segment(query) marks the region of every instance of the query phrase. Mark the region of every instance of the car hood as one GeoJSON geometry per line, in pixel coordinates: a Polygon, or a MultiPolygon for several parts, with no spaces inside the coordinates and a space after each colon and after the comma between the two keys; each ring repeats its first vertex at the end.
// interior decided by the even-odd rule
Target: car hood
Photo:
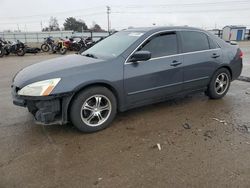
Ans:
{"type": "Polygon", "coordinates": [[[105,60],[91,58],[89,57],[78,55],[67,55],[67,56],[56,58],[31,65],[19,71],[14,78],[13,82],[15,86],[21,88],[26,85],[32,83],[39,81],[44,80],[55,78],[62,78],[69,75],[70,74],[76,71],[70,71],[72,70],[81,71],[84,69],[86,70],[87,67],[91,67],[92,64],[103,62],[105,60]]]}

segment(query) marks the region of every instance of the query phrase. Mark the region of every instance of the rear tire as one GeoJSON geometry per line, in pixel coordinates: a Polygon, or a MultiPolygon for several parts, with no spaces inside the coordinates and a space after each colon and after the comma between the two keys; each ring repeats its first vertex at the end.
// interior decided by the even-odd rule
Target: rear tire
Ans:
{"type": "Polygon", "coordinates": [[[19,56],[24,56],[26,52],[26,49],[24,48],[22,48],[18,50],[16,54],[19,56]]]}
{"type": "Polygon", "coordinates": [[[50,49],[49,45],[47,44],[42,44],[41,46],[41,50],[44,52],[48,52],[50,49]]]}
{"type": "Polygon", "coordinates": [[[1,47],[0,50],[0,57],[3,57],[5,55],[5,51],[4,48],[1,47]]]}
{"type": "Polygon", "coordinates": [[[70,109],[70,117],[71,121],[75,127],[79,130],[83,132],[90,133],[94,132],[99,131],[108,127],[113,120],[116,114],[117,110],[117,104],[116,99],[113,93],[108,89],[104,87],[96,86],[98,87],[92,87],[85,90],[76,95],[72,102],[70,109]]]}
{"type": "Polygon", "coordinates": [[[81,45],[79,44],[74,44],[73,47],[74,48],[71,50],[76,51],[78,52],[81,48],[81,45]]]}
{"type": "Polygon", "coordinates": [[[78,52],[78,54],[82,54],[83,52],[87,50],[88,49],[84,46],[85,47],[81,47],[81,48],[78,52]]]}
{"type": "Polygon", "coordinates": [[[7,56],[11,53],[9,51],[5,50],[5,55],[7,56]]]}
{"type": "Polygon", "coordinates": [[[208,88],[206,92],[206,96],[207,95],[212,99],[219,99],[225,96],[227,93],[229,89],[231,80],[231,75],[228,69],[224,68],[220,68],[222,69],[217,70],[213,76],[209,84],[208,88]]]}
{"type": "Polygon", "coordinates": [[[67,51],[67,48],[61,48],[60,50],[60,54],[63,55],[65,55],[67,51]]]}

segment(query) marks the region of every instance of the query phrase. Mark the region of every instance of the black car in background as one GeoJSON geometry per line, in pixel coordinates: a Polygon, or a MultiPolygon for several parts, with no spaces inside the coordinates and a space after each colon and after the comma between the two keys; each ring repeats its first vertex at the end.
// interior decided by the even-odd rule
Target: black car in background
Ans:
{"type": "Polygon", "coordinates": [[[103,40],[80,55],[71,55],[42,62],[23,69],[14,76],[12,87],[12,92],[14,104],[26,107],[35,117],[36,121],[45,124],[72,122],[78,129],[84,132],[93,132],[106,128],[112,121],[118,111],[123,111],[140,106],[162,101],[170,98],[190,93],[203,91],[212,99],[221,99],[227,92],[231,82],[241,74],[242,68],[242,53],[238,46],[227,43],[210,33],[200,29],[188,27],[158,27],[154,28],[146,28],[130,29],[119,32],[103,40]]]}

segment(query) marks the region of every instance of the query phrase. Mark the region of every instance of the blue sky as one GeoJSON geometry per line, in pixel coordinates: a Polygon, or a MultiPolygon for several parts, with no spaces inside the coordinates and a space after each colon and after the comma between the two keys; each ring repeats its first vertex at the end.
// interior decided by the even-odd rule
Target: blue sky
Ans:
{"type": "Polygon", "coordinates": [[[57,18],[61,27],[66,17],[72,16],[85,21],[88,26],[92,26],[93,22],[95,22],[105,29],[107,29],[107,22],[106,7],[108,4],[111,8],[111,28],[120,30],[131,26],[135,27],[150,26],[154,24],[159,26],[174,25],[186,25],[210,29],[215,27],[220,28],[226,25],[245,25],[250,27],[250,0],[177,0],[145,0],[141,1],[129,0],[124,1],[114,0],[106,0],[101,1],[95,0],[45,0],[38,1],[34,0],[0,0],[0,5],[1,9],[0,14],[0,31],[10,29],[15,31],[18,27],[22,30],[33,31],[39,31],[41,28],[41,22],[43,27],[47,26],[50,16],[53,16],[57,18]]]}

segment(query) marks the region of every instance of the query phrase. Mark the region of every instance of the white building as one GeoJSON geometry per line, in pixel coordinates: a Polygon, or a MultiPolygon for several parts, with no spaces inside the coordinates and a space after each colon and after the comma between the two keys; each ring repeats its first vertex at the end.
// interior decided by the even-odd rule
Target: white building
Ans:
{"type": "Polygon", "coordinates": [[[238,41],[243,40],[245,39],[246,27],[242,26],[225,26],[223,29],[222,39],[224,39],[226,41],[238,41]]]}

